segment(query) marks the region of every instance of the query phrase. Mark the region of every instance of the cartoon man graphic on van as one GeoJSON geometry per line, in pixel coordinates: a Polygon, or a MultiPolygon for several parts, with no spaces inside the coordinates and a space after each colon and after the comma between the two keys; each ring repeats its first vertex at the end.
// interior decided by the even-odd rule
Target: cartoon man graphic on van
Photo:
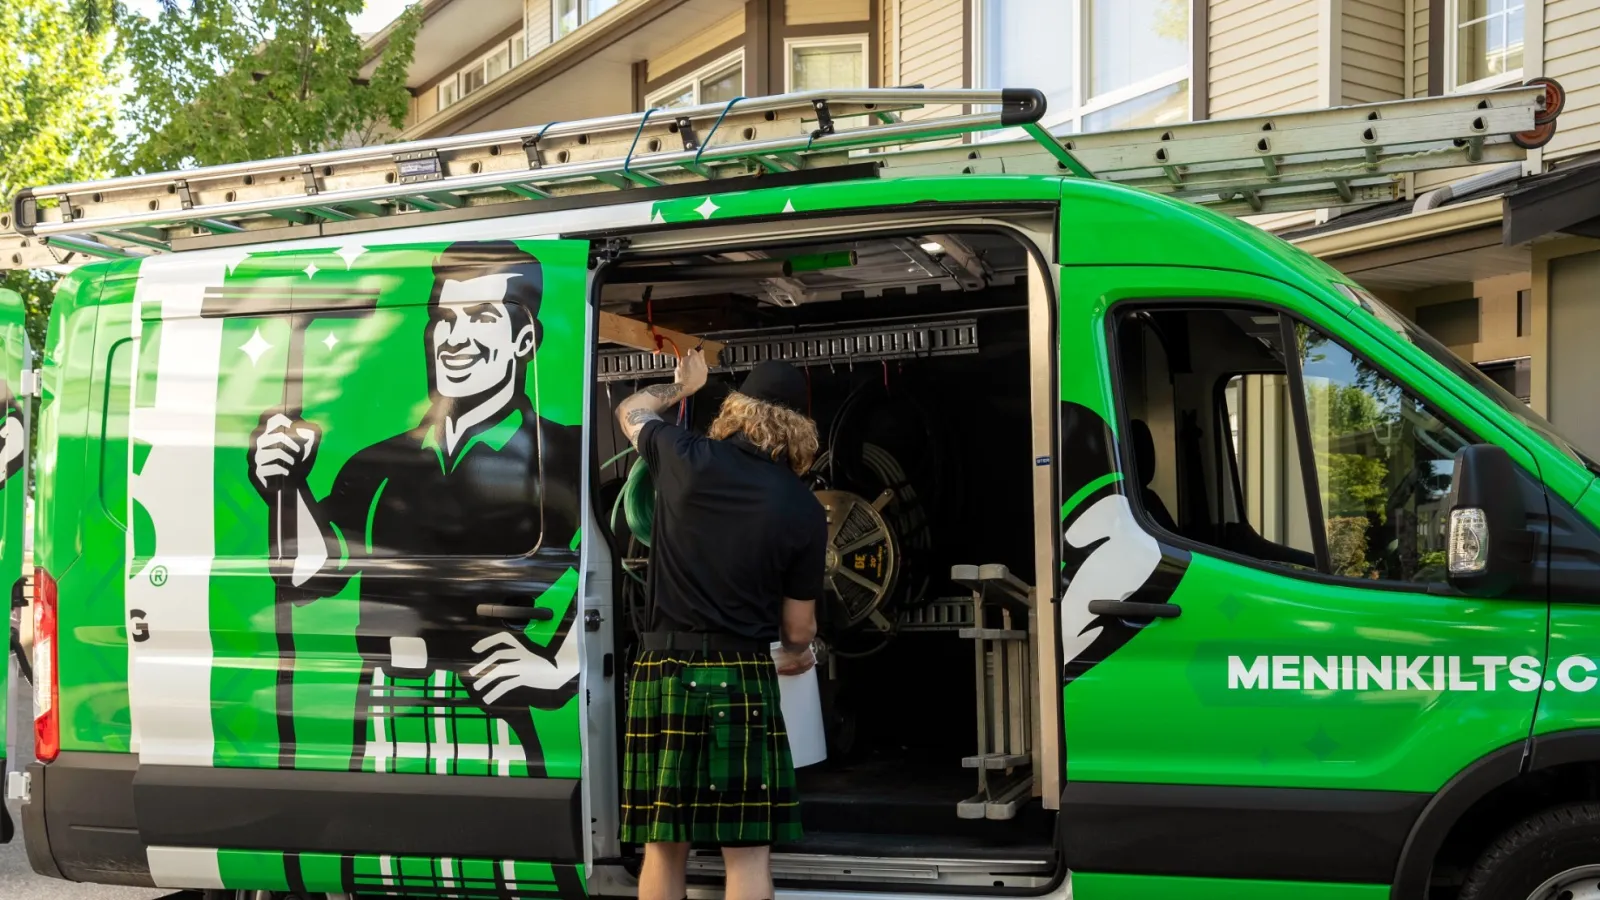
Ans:
{"type": "Polygon", "coordinates": [[[285,540],[279,586],[301,603],[338,593],[357,573],[364,573],[357,633],[365,680],[357,712],[357,750],[363,766],[382,771],[408,770],[403,761],[422,758],[427,771],[496,774],[543,771],[531,709],[557,709],[574,695],[578,674],[578,640],[570,634],[572,613],[544,647],[518,628],[500,625],[486,630],[473,601],[445,583],[421,584],[405,575],[406,560],[459,557],[515,559],[543,550],[566,554],[578,527],[581,431],[542,419],[528,397],[527,372],[542,338],[538,315],[543,293],[542,264],[510,242],[451,244],[435,261],[424,341],[430,404],[417,427],[356,452],[339,470],[326,497],[315,497],[307,484],[322,438],[318,425],[271,409],[263,415],[250,447],[250,480],[272,508],[282,490],[293,492],[293,540],[285,540]]]}

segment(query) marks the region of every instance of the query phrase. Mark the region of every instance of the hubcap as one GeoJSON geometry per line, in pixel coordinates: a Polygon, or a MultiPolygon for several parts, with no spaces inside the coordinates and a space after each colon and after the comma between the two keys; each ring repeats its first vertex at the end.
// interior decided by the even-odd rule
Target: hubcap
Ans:
{"type": "Polygon", "coordinates": [[[1528,900],[1600,900],[1600,864],[1590,864],[1569,869],[1548,879],[1529,895],[1528,900]]]}

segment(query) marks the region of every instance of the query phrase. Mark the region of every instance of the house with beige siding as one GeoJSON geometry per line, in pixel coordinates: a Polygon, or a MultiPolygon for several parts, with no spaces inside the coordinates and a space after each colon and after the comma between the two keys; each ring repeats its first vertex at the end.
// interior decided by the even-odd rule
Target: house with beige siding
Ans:
{"type": "Polygon", "coordinates": [[[1587,400],[1600,375],[1592,338],[1600,329],[1600,0],[420,0],[424,22],[411,75],[412,104],[402,140],[718,101],[788,90],[868,86],[1037,87],[1049,94],[1048,126],[1061,134],[1419,98],[1555,78],[1568,95],[1554,139],[1519,164],[1423,172],[1409,178],[1404,198],[1385,204],[1258,217],[1253,220],[1355,276],[1588,446],[1600,448],[1600,407],[1587,400]]]}

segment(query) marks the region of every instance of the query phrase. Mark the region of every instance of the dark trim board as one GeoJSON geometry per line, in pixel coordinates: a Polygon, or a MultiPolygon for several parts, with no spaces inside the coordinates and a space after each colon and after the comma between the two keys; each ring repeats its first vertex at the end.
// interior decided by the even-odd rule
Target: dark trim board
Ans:
{"type": "Polygon", "coordinates": [[[1209,57],[1210,0],[1191,0],[1191,69],[1190,86],[1193,121],[1209,120],[1210,112],[1209,82],[1210,78],[1209,57]]]}
{"type": "Polygon", "coordinates": [[[1444,92],[1446,23],[1446,0],[1428,0],[1428,24],[1426,57],[1428,62],[1427,85],[1428,96],[1442,96],[1444,92]]]}
{"type": "Polygon", "coordinates": [[[1273,880],[1388,884],[1413,823],[1433,795],[1404,792],[1110,783],[1069,783],[1065,789],[1059,818],[1068,868],[1086,872],[1273,880]]]}
{"type": "Polygon", "coordinates": [[[745,10],[745,33],[743,38],[745,47],[745,95],[750,96],[762,96],[770,93],[768,73],[768,46],[771,24],[766,0],[747,0],[745,10]]]}
{"type": "Polygon", "coordinates": [[[21,809],[30,864],[37,873],[74,881],[153,887],[145,848],[154,845],[353,854],[358,853],[536,860],[569,866],[583,861],[580,782],[576,779],[515,778],[140,765],[135,754],[67,751],[51,764],[30,763],[32,797],[21,809]]]}
{"type": "Polygon", "coordinates": [[[411,855],[528,859],[556,863],[583,861],[580,781],[576,779],[476,777],[140,765],[132,782],[139,837],[148,845],[411,855]]]}

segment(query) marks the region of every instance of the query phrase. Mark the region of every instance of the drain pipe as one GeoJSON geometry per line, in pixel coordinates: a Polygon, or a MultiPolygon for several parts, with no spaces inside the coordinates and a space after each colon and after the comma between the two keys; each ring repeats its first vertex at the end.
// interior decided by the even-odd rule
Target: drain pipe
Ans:
{"type": "Polygon", "coordinates": [[[1429,191],[1417,197],[1413,207],[1413,214],[1435,209],[1455,198],[1474,191],[1515,180],[1523,174],[1523,163],[1516,162],[1501,166],[1491,170],[1429,191]]]}

